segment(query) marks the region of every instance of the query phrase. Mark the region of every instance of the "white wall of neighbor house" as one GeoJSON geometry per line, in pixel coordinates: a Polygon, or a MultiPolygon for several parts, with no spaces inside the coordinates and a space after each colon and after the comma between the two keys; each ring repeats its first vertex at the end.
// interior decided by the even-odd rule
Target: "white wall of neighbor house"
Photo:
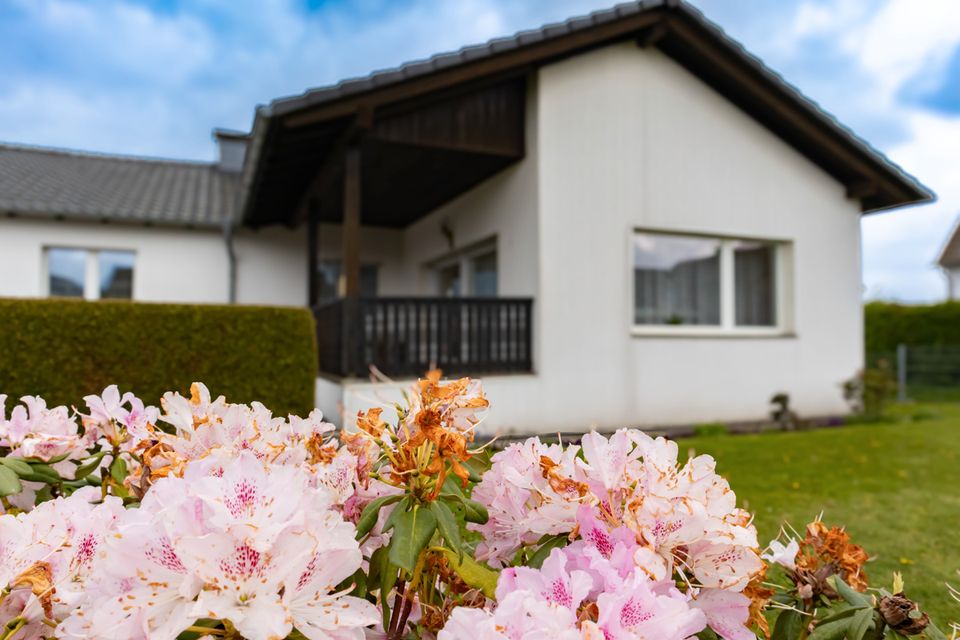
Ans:
{"type": "Polygon", "coordinates": [[[946,280],[946,300],[956,300],[960,299],[960,268],[956,267],[943,267],[942,271],[946,280]]]}
{"type": "Polygon", "coordinates": [[[118,250],[135,252],[133,295],[135,300],[158,302],[186,302],[211,303],[227,301],[228,263],[220,230],[187,230],[173,228],[18,218],[0,218],[0,296],[21,297],[45,297],[48,293],[46,249],[52,247],[75,248],[91,250],[118,250]]]}

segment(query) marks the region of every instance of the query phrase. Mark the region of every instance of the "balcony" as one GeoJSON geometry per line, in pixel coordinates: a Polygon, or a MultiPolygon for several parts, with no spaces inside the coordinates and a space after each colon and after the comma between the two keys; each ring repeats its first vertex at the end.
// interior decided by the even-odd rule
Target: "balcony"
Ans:
{"type": "Polygon", "coordinates": [[[375,298],[345,298],[313,307],[317,329],[320,372],[341,377],[367,377],[372,365],[390,377],[411,377],[421,375],[431,367],[439,367],[448,375],[470,375],[532,372],[532,298],[456,298],[379,297],[375,298]]]}

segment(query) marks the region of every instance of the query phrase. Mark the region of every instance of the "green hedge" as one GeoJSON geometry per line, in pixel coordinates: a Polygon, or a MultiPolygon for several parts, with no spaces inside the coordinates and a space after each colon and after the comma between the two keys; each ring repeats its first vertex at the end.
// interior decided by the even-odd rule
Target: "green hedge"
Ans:
{"type": "Polygon", "coordinates": [[[960,302],[947,302],[930,305],[904,305],[892,303],[873,302],[865,305],[865,333],[866,349],[867,353],[893,351],[899,343],[910,345],[960,345],[960,302]]]}
{"type": "Polygon", "coordinates": [[[52,405],[82,406],[82,396],[98,392],[113,382],[123,391],[131,390],[149,404],[158,405],[162,393],[172,389],[186,394],[192,381],[203,381],[214,395],[222,394],[234,402],[260,401],[277,414],[293,412],[303,415],[313,408],[317,360],[313,318],[307,309],[242,306],[159,304],[106,301],[91,302],[64,300],[0,300],[0,391],[15,399],[25,395],[41,395],[52,405]]]}

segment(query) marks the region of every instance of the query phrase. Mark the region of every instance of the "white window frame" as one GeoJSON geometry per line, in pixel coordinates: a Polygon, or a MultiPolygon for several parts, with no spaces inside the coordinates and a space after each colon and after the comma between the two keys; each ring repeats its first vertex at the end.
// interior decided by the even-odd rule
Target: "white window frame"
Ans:
{"type": "Polygon", "coordinates": [[[627,283],[629,291],[628,326],[633,337],[795,337],[793,326],[793,243],[785,239],[716,233],[679,231],[670,229],[650,228],[631,228],[628,235],[628,249],[627,253],[628,271],[627,283]],[[634,319],[636,304],[634,274],[634,237],[639,234],[682,236],[720,241],[720,325],[655,325],[635,324],[634,319]],[[737,326],[735,322],[735,285],[734,248],[737,242],[761,242],[774,246],[775,282],[775,312],[776,324],[772,326],[737,326]]]}
{"type": "Polygon", "coordinates": [[[138,256],[136,249],[121,247],[108,247],[92,248],[88,246],[80,246],[68,244],[52,244],[42,246],[42,257],[43,267],[41,271],[43,280],[42,287],[45,297],[49,298],[54,297],[50,290],[50,264],[49,251],[54,250],[77,250],[85,252],[84,289],[82,298],[72,298],[92,301],[100,299],[100,284],[99,253],[104,252],[125,252],[133,254],[134,259],[133,280],[130,300],[137,300],[138,256]]]}
{"type": "Polygon", "coordinates": [[[495,238],[471,246],[448,255],[429,264],[432,275],[432,287],[435,295],[442,295],[440,288],[440,270],[454,265],[458,265],[463,290],[460,297],[474,297],[474,283],[473,262],[474,258],[491,253],[497,254],[497,298],[500,294],[500,256],[495,238]]]}

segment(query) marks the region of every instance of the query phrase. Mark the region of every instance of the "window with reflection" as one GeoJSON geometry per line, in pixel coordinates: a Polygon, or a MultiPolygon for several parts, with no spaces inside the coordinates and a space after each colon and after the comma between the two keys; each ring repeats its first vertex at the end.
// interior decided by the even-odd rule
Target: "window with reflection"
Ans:
{"type": "Polygon", "coordinates": [[[633,320],[636,327],[675,327],[714,328],[730,330],[776,328],[780,325],[782,312],[778,307],[778,253],[782,244],[777,242],[654,232],[634,232],[632,252],[634,308],[633,320]]]}
{"type": "MultiPolygon", "coordinates": [[[[342,296],[342,287],[341,283],[342,263],[338,258],[329,260],[321,260],[318,265],[319,283],[319,299],[320,303],[333,301],[342,296]]],[[[378,290],[378,266],[370,264],[360,264],[360,296],[365,297],[376,297],[378,290]]]]}
{"type": "Polygon", "coordinates": [[[46,251],[46,259],[48,286],[48,295],[54,297],[67,297],[93,299],[133,299],[133,291],[135,260],[135,252],[125,250],[99,250],[65,247],[48,247],[46,251]]]}
{"type": "Polygon", "coordinates": [[[48,289],[50,296],[80,298],[84,298],[87,266],[87,251],[82,249],[66,248],[50,248],[47,252],[48,289]]]}
{"type": "Polygon", "coordinates": [[[634,323],[640,325],[720,325],[720,258],[721,242],[715,239],[662,234],[638,233],[634,238],[634,280],[635,294],[634,323]]]}

